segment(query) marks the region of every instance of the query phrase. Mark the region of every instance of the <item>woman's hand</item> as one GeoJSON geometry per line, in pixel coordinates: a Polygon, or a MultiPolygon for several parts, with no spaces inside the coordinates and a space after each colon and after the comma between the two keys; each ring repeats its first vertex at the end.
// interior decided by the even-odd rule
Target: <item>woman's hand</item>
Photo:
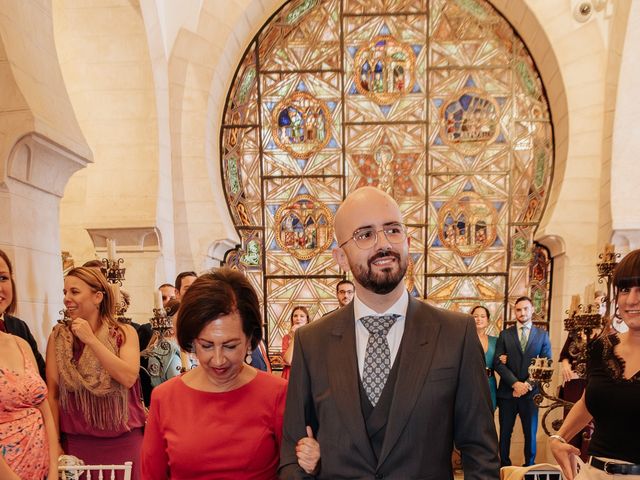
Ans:
{"type": "Polygon", "coordinates": [[[561,363],[561,374],[562,372],[563,383],[565,383],[577,378],[578,378],[578,375],[571,369],[571,365],[569,361],[567,359],[563,359],[561,363]]]}
{"type": "Polygon", "coordinates": [[[507,362],[507,355],[505,354],[499,356],[499,359],[502,364],[506,364],[507,362]]]}
{"type": "Polygon", "coordinates": [[[313,432],[310,426],[306,426],[307,437],[304,437],[299,440],[296,446],[296,453],[299,465],[302,467],[307,474],[311,474],[316,470],[320,457],[320,444],[314,439],[313,432]]]}
{"type": "Polygon", "coordinates": [[[81,341],[86,344],[90,344],[96,338],[90,325],[87,321],[82,318],[78,317],[71,322],[70,328],[72,333],[81,341]]]}
{"type": "Polygon", "coordinates": [[[550,440],[549,445],[552,453],[562,470],[565,480],[573,480],[577,472],[577,458],[581,453],[579,449],[567,443],[564,443],[555,438],[550,440]]]}

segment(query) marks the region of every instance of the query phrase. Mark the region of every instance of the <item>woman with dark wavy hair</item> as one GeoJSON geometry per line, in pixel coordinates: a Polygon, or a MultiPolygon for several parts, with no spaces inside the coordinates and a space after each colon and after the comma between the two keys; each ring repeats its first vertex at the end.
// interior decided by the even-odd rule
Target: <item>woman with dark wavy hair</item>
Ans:
{"type": "Polygon", "coordinates": [[[615,332],[602,335],[588,345],[587,359],[586,388],[580,400],[573,406],[557,435],[551,435],[551,451],[561,467],[567,480],[580,479],[640,479],[640,449],[637,436],[640,431],[640,416],[637,409],[640,404],[640,250],[634,250],[624,257],[614,270],[613,283],[615,288],[616,316],[622,319],[629,329],[626,333],[615,332]],[[581,468],[580,472],[576,477],[576,464],[581,451],[567,442],[593,419],[594,431],[588,451],[591,456],[589,463],[581,468]]]}
{"type": "Polygon", "coordinates": [[[139,479],[139,457],[145,418],[138,375],[140,355],[137,334],[131,325],[118,323],[115,318],[115,305],[113,291],[103,274],[96,268],[79,267],[71,270],[64,279],[64,304],[70,320],[55,327],[50,336],[47,348],[47,375],[52,411],[62,439],[61,450],[80,458],[87,464],[117,464],[133,461],[133,479],[139,479]]]}

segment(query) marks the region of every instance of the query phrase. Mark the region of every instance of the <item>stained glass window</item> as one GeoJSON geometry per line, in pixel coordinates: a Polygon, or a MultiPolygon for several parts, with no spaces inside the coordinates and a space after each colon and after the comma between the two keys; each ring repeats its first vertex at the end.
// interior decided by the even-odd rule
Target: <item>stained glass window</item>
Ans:
{"type": "Polygon", "coordinates": [[[537,70],[525,46],[510,24],[485,0],[293,0],[286,3],[257,34],[245,52],[228,95],[222,127],[221,156],[224,187],[229,210],[241,238],[241,247],[229,257],[231,263],[244,270],[262,297],[270,352],[277,354],[294,304],[307,305],[313,319],[337,307],[334,287],[344,275],[332,258],[334,213],[345,195],[363,185],[373,185],[387,191],[399,202],[411,235],[410,268],[406,283],[412,294],[449,309],[468,311],[476,304],[486,305],[493,317],[489,333],[496,334],[510,317],[514,298],[528,294],[534,301],[536,324],[548,324],[551,266],[548,251],[532,242],[545,206],[553,171],[553,136],[547,99],[537,70]]]}

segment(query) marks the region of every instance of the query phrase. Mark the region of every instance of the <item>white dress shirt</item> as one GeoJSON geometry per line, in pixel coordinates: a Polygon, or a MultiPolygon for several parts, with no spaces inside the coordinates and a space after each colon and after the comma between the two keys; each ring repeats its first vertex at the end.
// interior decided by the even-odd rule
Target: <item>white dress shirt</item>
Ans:
{"type": "Polygon", "coordinates": [[[359,373],[361,378],[363,373],[367,342],[369,338],[369,332],[360,320],[363,317],[372,315],[377,316],[396,314],[400,316],[389,330],[387,337],[391,356],[390,358],[392,366],[397,355],[404,331],[407,310],[409,299],[408,291],[403,292],[403,294],[387,311],[380,313],[373,310],[368,307],[359,299],[356,291],[353,301],[354,309],[354,317],[356,321],[355,335],[356,339],[356,349],[359,373]]]}

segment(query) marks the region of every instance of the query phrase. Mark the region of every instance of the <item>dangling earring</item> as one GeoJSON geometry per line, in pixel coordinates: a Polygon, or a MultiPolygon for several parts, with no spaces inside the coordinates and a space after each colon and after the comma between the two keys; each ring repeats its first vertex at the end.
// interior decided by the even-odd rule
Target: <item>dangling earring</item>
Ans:
{"type": "Polygon", "coordinates": [[[246,355],[245,359],[245,363],[251,365],[252,361],[252,352],[251,348],[249,348],[246,355]]]}
{"type": "Polygon", "coordinates": [[[619,306],[616,304],[615,310],[614,317],[618,319],[621,319],[621,317],[619,313],[619,306]]]}

